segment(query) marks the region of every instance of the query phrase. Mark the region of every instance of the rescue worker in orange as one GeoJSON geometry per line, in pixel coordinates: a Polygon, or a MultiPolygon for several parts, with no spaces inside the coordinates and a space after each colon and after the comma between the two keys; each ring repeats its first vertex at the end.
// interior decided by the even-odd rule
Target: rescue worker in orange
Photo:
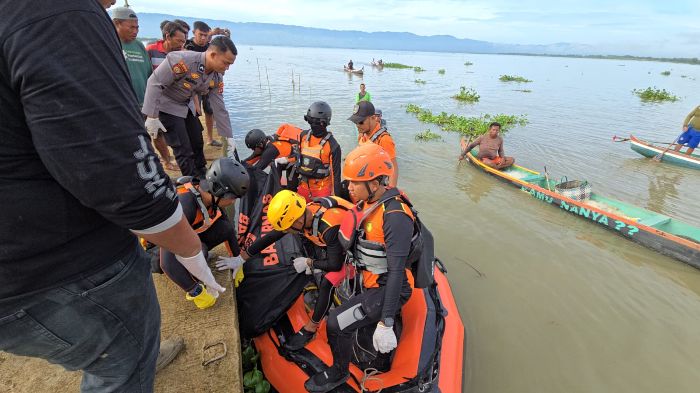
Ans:
{"type": "Polygon", "coordinates": [[[264,169],[274,161],[278,165],[285,166],[289,163],[294,163],[299,153],[299,144],[302,130],[292,125],[285,123],[279,127],[275,134],[269,136],[259,129],[253,129],[248,132],[245,138],[245,145],[254,152],[242,161],[255,169],[264,169]]]}
{"type": "Polygon", "coordinates": [[[311,319],[284,345],[290,350],[299,350],[312,340],[322,319],[327,315],[335,289],[348,274],[349,278],[354,276],[354,267],[345,265],[345,252],[338,238],[339,228],[346,212],[354,207],[351,203],[335,196],[320,198],[306,204],[304,197],[292,191],[282,190],[273,197],[268,206],[267,217],[274,231],[257,240],[241,253],[242,257],[247,260],[251,255],[256,255],[288,233],[300,233],[313,244],[313,258],[299,257],[294,259],[293,263],[297,273],[311,274],[315,268],[326,272],[319,287],[319,295],[311,319]]]}
{"type": "Polygon", "coordinates": [[[376,144],[364,144],[359,146],[346,157],[343,173],[345,179],[349,180],[349,192],[352,199],[359,202],[356,210],[350,212],[357,213],[356,222],[349,228],[341,223],[340,242],[357,239],[349,244],[344,244],[352,255],[356,265],[361,271],[363,291],[329,312],[327,323],[327,334],[333,357],[333,363],[328,369],[313,376],[306,381],[305,388],[310,392],[328,392],[343,384],[349,378],[349,365],[353,350],[353,334],[362,327],[376,325],[373,335],[373,347],[381,354],[387,354],[397,347],[397,338],[393,330],[395,318],[400,314],[401,309],[412,293],[413,277],[406,265],[414,236],[414,217],[402,194],[397,189],[387,187],[388,179],[394,172],[389,154],[376,144]],[[350,233],[356,229],[356,234],[350,233]]]}
{"type": "Polygon", "coordinates": [[[331,119],[331,107],[323,101],[317,101],[310,106],[304,119],[309,123],[311,129],[301,132],[300,153],[295,167],[296,173],[295,178],[289,188],[295,190],[309,202],[314,198],[341,194],[341,147],[328,129],[331,119]]]}
{"type": "Polygon", "coordinates": [[[358,132],[358,144],[371,143],[377,144],[383,148],[390,157],[393,171],[389,179],[389,186],[396,187],[399,173],[396,158],[395,144],[384,123],[382,125],[381,112],[377,113],[373,104],[367,101],[360,101],[354,108],[353,114],[348,120],[352,121],[356,125],[358,132]]]}
{"type": "MultiPolygon", "coordinates": [[[[243,262],[239,255],[236,230],[223,209],[233,203],[247,192],[249,184],[249,175],[243,165],[231,158],[220,158],[213,162],[206,174],[206,180],[201,180],[187,176],[179,179],[178,196],[183,210],[183,214],[200,238],[204,255],[208,257],[208,252],[220,244],[225,244],[231,257],[221,257],[217,265],[224,263],[231,266],[236,265],[240,266],[243,262]]],[[[198,308],[205,309],[214,305],[219,294],[224,290],[215,280],[210,270],[205,273],[208,279],[202,284],[176,259],[173,253],[161,248],[160,253],[160,267],[166,275],[186,292],[186,299],[193,301],[198,308]]]]}

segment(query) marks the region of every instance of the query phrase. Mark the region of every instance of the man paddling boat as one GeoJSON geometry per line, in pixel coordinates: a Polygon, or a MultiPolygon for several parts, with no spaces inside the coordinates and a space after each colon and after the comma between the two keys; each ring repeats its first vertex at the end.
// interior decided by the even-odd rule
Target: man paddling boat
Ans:
{"type": "Polygon", "coordinates": [[[685,153],[690,156],[700,143],[700,104],[690,112],[685,119],[683,125],[683,132],[676,143],[675,151],[680,152],[683,145],[689,146],[685,153]]]}

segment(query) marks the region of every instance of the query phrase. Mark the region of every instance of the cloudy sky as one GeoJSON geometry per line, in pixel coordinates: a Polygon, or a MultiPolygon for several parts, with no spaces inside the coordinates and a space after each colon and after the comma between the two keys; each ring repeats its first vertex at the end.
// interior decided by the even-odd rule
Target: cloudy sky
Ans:
{"type": "MultiPolygon", "coordinates": [[[[504,43],[533,44],[547,44],[563,42],[593,45],[603,53],[635,54],[659,56],[700,57],[700,0],[617,0],[613,1],[583,0],[540,1],[532,0],[375,0],[371,1],[295,0],[246,1],[238,0],[129,0],[130,5],[138,12],[150,12],[244,22],[266,22],[343,30],[411,32],[422,35],[445,35],[504,43]]],[[[123,0],[117,0],[117,5],[121,5],[123,0]]]]}

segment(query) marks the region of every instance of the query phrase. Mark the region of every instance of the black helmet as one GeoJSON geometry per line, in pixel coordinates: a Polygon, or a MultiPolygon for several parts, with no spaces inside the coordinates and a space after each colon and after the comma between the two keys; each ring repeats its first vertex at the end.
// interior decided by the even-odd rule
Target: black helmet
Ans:
{"type": "Polygon", "coordinates": [[[314,102],[308,109],[307,113],[304,119],[311,124],[315,122],[313,119],[317,119],[325,121],[326,125],[330,125],[332,113],[331,107],[327,103],[323,101],[314,102]]]}
{"type": "Polygon", "coordinates": [[[250,180],[248,173],[244,166],[240,163],[231,158],[223,157],[214,161],[206,174],[206,181],[200,182],[200,187],[204,190],[219,198],[240,198],[247,192],[250,180]]]}
{"type": "Polygon", "coordinates": [[[266,134],[262,130],[258,129],[251,129],[247,134],[245,138],[245,144],[249,149],[253,149],[257,147],[261,147],[266,137],[266,134]]]}

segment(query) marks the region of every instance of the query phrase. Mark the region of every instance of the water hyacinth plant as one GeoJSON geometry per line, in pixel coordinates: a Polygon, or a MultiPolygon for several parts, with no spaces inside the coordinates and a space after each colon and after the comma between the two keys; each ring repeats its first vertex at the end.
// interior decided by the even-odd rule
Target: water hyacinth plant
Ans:
{"type": "Polygon", "coordinates": [[[436,124],[443,130],[457,132],[469,136],[477,136],[486,133],[491,122],[499,122],[502,126],[502,132],[506,132],[513,127],[517,125],[523,126],[528,123],[526,116],[522,115],[511,115],[499,114],[493,115],[487,114],[477,117],[465,117],[443,112],[437,115],[426,109],[414,104],[409,104],[406,108],[407,112],[415,114],[418,120],[422,122],[436,124]]]}
{"type": "Polygon", "coordinates": [[[531,82],[533,81],[520,76],[510,75],[501,75],[499,78],[500,81],[504,82],[508,82],[527,83],[531,82]]]}
{"type": "Polygon", "coordinates": [[[672,94],[664,89],[659,89],[655,87],[649,87],[643,90],[639,89],[634,89],[633,93],[640,97],[641,101],[646,102],[662,102],[667,101],[674,102],[679,100],[680,98],[672,94]]]}
{"type": "Polygon", "coordinates": [[[425,69],[419,66],[415,66],[417,67],[414,67],[414,71],[417,72],[424,72],[425,70],[425,69]]]}
{"type": "Polygon", "coordinates": [[[406,69],[411,68],[415,68],[412,66],[406,65],[399,63],[384,63],[384,68],[406,69]]]}
{"type": "Polygon", "coordinates": [[[467,89],[464,85],[460,87],[460,92],[451,97],[461,102],[471,103],[475,103],[479,101],[480,96],[475,90],[471,88],[467,89]]]}
{"type": "Polygon", "coordinates": [[[467,60],[464,64],[465,66],[469,66],[473,65],[473,63],[468,61],[467,60]]]}
{"type": "Polygon", "coordinates": [[[667,70],[668,71],[665,71],[661,72],[661,75],[666,76],[670,76],[671,72],[667,70]]]}
{"type": "Polygon", "coordinates": [[[439,69],[438,72],[440,75],[444,75],[446,71],[445,69],[439,69]]]}
{"type": "Polygon", "coordinates": [[[426,130],[422,132],[415,135],[415,140],[418,141],[431,141],[442,140],[442,137],[438,134],[429,129],[426,129],[426,130]]]}
{"type": "Polygon", "coordinates": [[[426,84],[426,81],[421,79],[416,79],[413,81],[417,84],[426,84]]]}

